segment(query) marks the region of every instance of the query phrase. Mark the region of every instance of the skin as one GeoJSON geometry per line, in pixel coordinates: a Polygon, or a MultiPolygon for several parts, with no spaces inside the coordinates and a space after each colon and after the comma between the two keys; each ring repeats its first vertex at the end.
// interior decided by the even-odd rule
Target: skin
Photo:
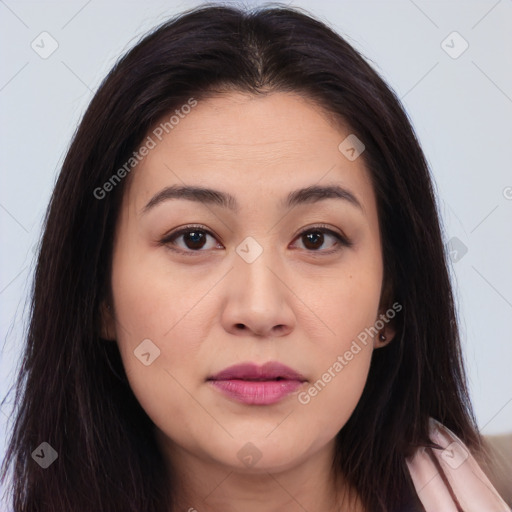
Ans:
{"type": "MultiPolygon", "coordinates": [[[[257,97],[231,92],[200,101],[149,153],[130,175],[123,199],[115,237],[111,283],[113,301],[110,314],[104,312],[104,336],[117,341],[129,382],[138,400],[157,427],[158,440],[168,462],[180,478],[177,497],[179,510],[216,511],[296,511],[363,510],[354,493],[352,506],[334,507],[335,494],[350,496],[342,477],[335,481],[330,468],[335,437],[347,421],[360,399],[368,373],[373,349],[383,345],[376,337],[368,342],[307,405],[298,402],[298,393],[309,389],[351,345],[356,336],[374,323],[389,306],[379,308],[384,274],[375,195],[362,157],[350,162],[337,147],[351,132],[334,123],[317,105],[293,93],[275,93],[257,97]],[[272,405],[245,405],[226,397],[205,381],[208,377],[235,363],[278,361],[303,374],[307,380],[297,392],[272,405]],[[217,205],[196,203],[182,198],[164,201],[143,213],[148,201],[166,186],[183,184],[207,186],[232,194],[240,205],[237,213],[217,205]],[[293,190],[312,185],[337,184],[351,191],[360,203],[362,210],[345,200],[328,199],[283,210],[279,202],[293,190]],[[167,234],[190,223],[210,232],[200,250],[183,235],[166,245],[159,243],[167,234]],[[348,237],[354,245],[345,248],[329,233],[315,245],[300,233],[321,224],[348,237]],[[133,353],[143,339],[151,339],[161,354],[147,367],[133,353]],[[248,263],[235,250],[250,235],[264,250],[254,262],[248,263]],[[236,454],[250,441],[262,457],[253,465],[247,466],[236,454]]],[[[394,334],[389,323],[383,331],[389,343],[394,334]]]]}

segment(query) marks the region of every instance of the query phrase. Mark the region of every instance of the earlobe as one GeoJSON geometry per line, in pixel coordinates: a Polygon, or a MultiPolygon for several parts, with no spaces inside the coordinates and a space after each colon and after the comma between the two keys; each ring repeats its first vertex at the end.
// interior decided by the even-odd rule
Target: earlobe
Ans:
{"type": "Polygon", "coordinates": [[[115,341],[116,337],[115,324],[114,317],[111,306],[103,300],[100,306],[100,337],[106,340],[115,341]]]}
{"type": "MultiPolygon", "coordinates": [[[[378,333],[374,338],[374,348],[381,348],[386,346],[392,342],[396,334],[396,331],[393,322],[388,319],[388,322],[382,327],[378,333]]],[[[379,318],[382,319],[382,313],[379,318]]],[[[381,326],[383,322],[381,319],[381,324],[381,326]]]]}
{"type": "Polygon", "coordinates": [[[378,333],[374,338],[374,348],[381,348],[391,343],[395,336],[396,332],[393,319],[395,315],[394,307],[390,308],[383,307],[383,305],[391,304],[394,293],[393,292],[394,287],[390,278],[389,277],[385,277],[381,294],[379,306],[379,316],[375,323],[376,326],[384,324],[380,329],[378,333]],[[394,315],[390,317],[388,312],[391,309],[394,315]]]}
{"type": "Polygon", "coordinates": [[[395,335],[395,331],[392,326],[388,326],[381,330],[375,338],[374,344],[374,348],[381,348],[391,343],[395,335]]]}

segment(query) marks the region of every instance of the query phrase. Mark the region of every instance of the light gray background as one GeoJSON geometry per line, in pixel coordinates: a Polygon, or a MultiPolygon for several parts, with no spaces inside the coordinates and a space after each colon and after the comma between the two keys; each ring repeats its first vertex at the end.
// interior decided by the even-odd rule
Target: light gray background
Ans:
{"type": "MultiPolygon", "coordinates": [[[[368,58],[401,98],[417,132],[432,169],[440,200],[446,243],[457,237],[459,248],[452,265],[465,357],[469,372],[471,391],[479,425],[485,434],[512,431],[512,242],[512,126],[512,1],[436,1],[404,0],[387,2],[318,0],[290,2],[313,13],[341,33],[368,58]],[[459,52],[464,42],[451,36],[441,44],[455,30],[470,46],[456,59],[444,51],[459,52]],[[459,251],[462,243],[468,252],[459,251]]],[[[2,182],[0,190],[0,219],[2,242],[0,257],[0,329],[3,346],[0,370],[0,393],[3,398],[14,377],[26,319],[25,302],[31,283],[34,253],[45,209],[58,171],[72,135],[96,88],[119,56],[136,43],[141,35],[173,14],[201,3],[169,1],[81,1],[36,2],[0,0],[1,51],[0,94],[1,125],[0,130],[2,182]],[[58,50],[44,60],[30,46],[46,30],[58,43],[58,50]]],[[[10,408],[7,403],[0,414],[0,453],[5,449],[4,432],[10,408]]],[[[246,1],[247,7],[262,3],[246,1]]]]}

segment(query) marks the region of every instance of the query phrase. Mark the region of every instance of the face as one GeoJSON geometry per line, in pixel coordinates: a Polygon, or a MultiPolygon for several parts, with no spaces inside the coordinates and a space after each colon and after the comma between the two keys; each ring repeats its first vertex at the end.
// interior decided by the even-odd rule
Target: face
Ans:
{"type": "Polygon", "coordinates": [[[368,374],[372,351],[378,344],[378,336],[368,336],[383,310],[379,310],[383,271],[376,198],[363,160],[337,148],[351,132],[333,124],[316,105],[292,93],[274,93],[262,98],[230,93],[199,102],[170,129],[149,132],[155,144],[130,176],[124,195],[115,237],[112,274],[113,318],[103,326],[117,341],[130,386],[154,424],[169,453],[187,452],[202,460],[246,471],[276,471],[292,467],[330,446],[358,403],[368,374]],[[174,195],[175,187],[199,187],[217,191],[194,195],[193,190],[174,195]],[[309,187],[335,187],[321,193],[309,187]]]}

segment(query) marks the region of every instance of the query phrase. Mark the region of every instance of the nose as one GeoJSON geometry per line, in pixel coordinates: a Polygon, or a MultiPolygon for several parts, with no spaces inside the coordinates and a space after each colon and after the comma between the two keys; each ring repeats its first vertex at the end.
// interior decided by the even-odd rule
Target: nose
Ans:
{"type": "Polygon", "coordinates": [[[268,251],[264,251],[254,262],[249,263],[237,256],[234,265],[234,269],[230,272],[226,289],[227,296],[224,309],[222,313],[222,323],[225,330],[231,334],[264,337],[284,336],[293,331],[295,324],[295,316],[290,302],[294,296],[276,261],[268,257],[268,251]]]}

